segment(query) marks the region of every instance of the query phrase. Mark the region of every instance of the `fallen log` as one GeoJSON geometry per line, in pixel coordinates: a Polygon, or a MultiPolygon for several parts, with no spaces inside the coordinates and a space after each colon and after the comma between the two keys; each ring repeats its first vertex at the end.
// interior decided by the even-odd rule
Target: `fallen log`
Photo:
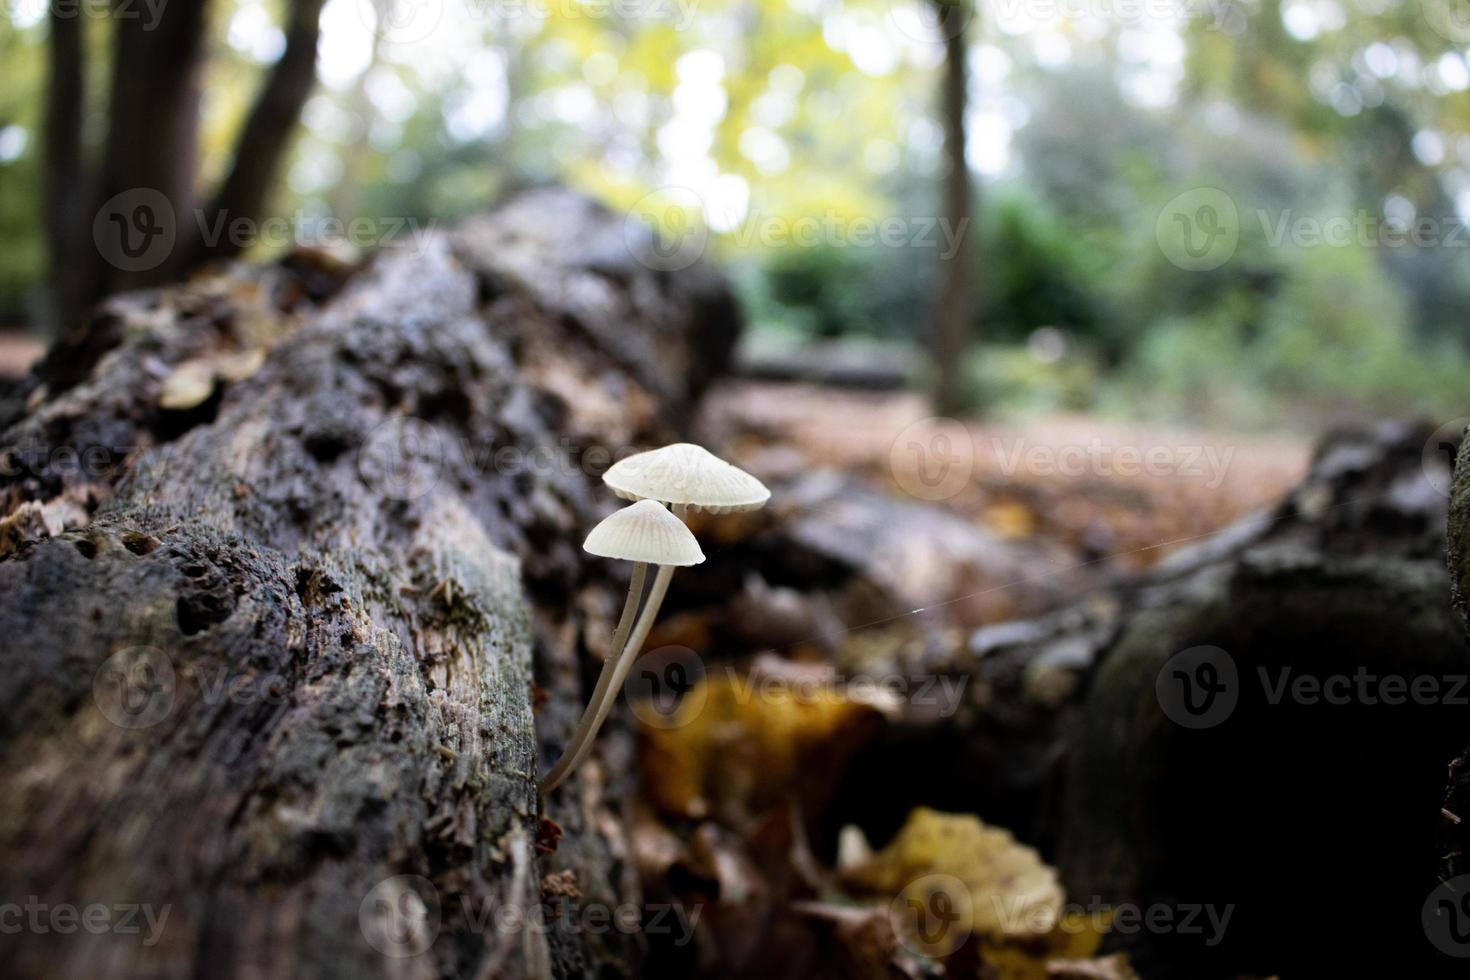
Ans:
{"type": "MultiPolygon", "coordinates": [[[[0,404],[0,636],[0,905],[41,923],[4,937],[7,975],[168,977],[629,975],[637,971],[639,895],[617,813],[629,794],[628,766],[589,764],[540,811],[535,777],[570,732],[595,669],[582,638],[601,635],[618,597],[612,569],[580,554],[581,535],[599,514],[596,477],[619,449],[674,438],[702,386],[728,363],[739,319],[723,280],[703,266],[666,274],[635,258],[650,242],[608,211],[565,192],[542,189],[427,240],[421,252],[387,249],[360,267],[306,252],[270,268],[236,266],[176,288],[113,298],[0,404]],[[542,901],[597,913],[603,929],[547,915],[542,901]]],[[[615,733],[604,739],[615,760],[629,742],[615,733]]]]}
{"type": "MultiPolygon", "coordinates": [[[[1442,858],[1436,834],[1447,763],[1463,748],[1470,662],[1444,570],[1447,465],[1426,449],[1430,429],[1408,424],[1329,435],[1319,446],[1308,477],[1279,507],[1250,516],[1199,545],[1177,551],[1136,581],[1098,589],[1046,615],[984,627],[957,645],[937,635],[896,647],[883,671],[947,680],[963,693],[954,711],[910,710],[878,732],[854,760],[831,808],[827,837],[843,822],[859,821],[874,841],[886,840],[916,804],[979,814],[1040,848],[1058,866],[1069,898],[1088,914],[1111,908],[1120,916],[1107,942],[1130,954],[1143,977],[1228,978],[1245,975],[1448,975],[1459,966],[1427,937],[1422,918],[1442,858]]],[[[865,670],[852,640],[836,656],[848,675],[865,670]]],[[[1462,761],[1451,800],[1470,799],[1462,761]]],[[[1462,854],[1467,833],[1455,824],[1462,854]]]]}

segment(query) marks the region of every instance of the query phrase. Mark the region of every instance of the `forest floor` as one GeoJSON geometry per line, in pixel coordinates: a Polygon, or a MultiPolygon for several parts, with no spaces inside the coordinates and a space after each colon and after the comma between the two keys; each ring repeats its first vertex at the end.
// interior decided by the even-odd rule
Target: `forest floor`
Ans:
{"type": "Polygon", "coordinates": [[[909,392],[865,392],[810,384],[738,381],[725,382],[706,398],[700,430],[733,443],[734,454],[763,476],[779,477],[806,470],[829,468],[860,476],[891,495],[934,503],[1021,544],[1059,545],[1081,561],[1101,563],[1118,573],[1146,568],[1176,548],[1211,535],[1249,512],[1274,505],[1307,473],[1311,449],[1309,440],[1286,435],[1166,428],[1087,414],[1053,414],[1016,422],[935,420],[923,396],[909,392]]]}

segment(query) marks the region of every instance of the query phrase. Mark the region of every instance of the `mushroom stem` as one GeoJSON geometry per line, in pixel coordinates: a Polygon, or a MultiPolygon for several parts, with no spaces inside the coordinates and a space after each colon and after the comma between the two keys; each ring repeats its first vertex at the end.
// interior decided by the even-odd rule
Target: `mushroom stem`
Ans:
{"type": "MultiPolygon", "coordinates": [[[[633,563],[628,593],[609,650],[607,662],[615,661],[623,649],[634,623],[639,604],[643,594],[648,564],[642,561],[633,563]]],[[[598,691],[594,693],[593,700],[597,700],[597,695],[601,690],[601,676],[598,691]]]]}
{"type": "Polygon", "coordinates": [[[604,664],[596,689],[578,725],[561,758],[541,783],[540,792],[544,795],[556,788],[585,758],[593,746],[596,735],[611,709],[634,660],[648,633],[666,592],[675,566],[660,564],[643,612],[626,647],[610,656],[604,664]]]}
{"type": "MultiPolygon", "coordinates": [[[[620,660],[620,669],[614,680],[614,685],[619,686],[639,653],[655,621],[676,566],[660,565],[645,605],[620,660]]],[[[688,504],[677,503],[672,506],[673,514],[683,522],[686,518],[688,504]]]]}
{"type": "Polygon", "coordinates": [[[601,707],[603,702],[615,699],[616,688],[613,680],[644,589],[648,565],[644,562],[634,562],[628,593],[614,635],[609,653],[605,660],[593,693],[577,727],[557,763],[541,782],[540,792],[544,795],[559,785],[586,754],[606,713],[601,707]]]}

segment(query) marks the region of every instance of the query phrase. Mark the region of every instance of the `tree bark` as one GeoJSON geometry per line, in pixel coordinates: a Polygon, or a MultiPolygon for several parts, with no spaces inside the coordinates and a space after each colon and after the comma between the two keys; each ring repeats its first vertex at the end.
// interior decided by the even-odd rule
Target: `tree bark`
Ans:
{"type": "Polygon", "coordinates": [[[1425,939],[1419,911],[1435,885],[1439,853],[1433,833],[1447,766],[1464,734],[1463,680],[1470,665],[1442,567],[1445,496],[1427,480],[1422,452],[1429,431],[1417,426],[1386,425],[1371,431],[1335,435],[1322,444],[1307,479],[1278,510],[1160,568],[1160,578],[1129,596],[1084,685],[1079,713],[1069,729],[1062,805],[1056,816],[1058,861],[1070,893],[1145,908],[1230,907],[1231,920],[1214,943],[1210,931],[1143,929],[1120,935],[1144,976],[1194,978],[1277,972],[1287,975],[1443,975],[1451,965],[1425,939]],[[1348,894],[1374,897],[1373,927],[1338,945],[1312,941],[1341,925],[1348,894]],[[1200,699],[1206,683],[1219,692],[1200,699]]]}
{"type": "MultiPolygon", "coordinates": [[[[178,247],[180,232],[192,223],[188,214],[194,205],[200,101],[209,0],[181,0],[165,6],[155,22],[142,16],[114,17],[114,53],[108,128],[99,176],[100,208],[131,222],[138,206],[158,194],[167,205],[154,208],[144,222],[167,248],[135,266],[105,254],[98,265],[93,289],[85,298],[86,305],[111,292],[168,281],[182,267],[183,253],[178,247]]],[[[81,232],[91,233],[90,216],[84,216],[81,232]]]]}
{"type": "Polygon", "coordinates": [[[637,938],[617,928],[580,931],[573,914],[526,926],[552,895],[590,912],[639,901],[623,837],[627,740],[615,727],[602,741],[614,764],[589,763],[540,812],[535,779],[572,728],[597,665],[581,652],[615,614],[623,570],[583,560],[580,535],[603,509],[593,453],[676,436],[700,383],[727,363],[738,317],[722,280],[699,266],[668,277],[631,259],[618,218],[565,192],[542,191],[354,271],[304,253],[273,269],[242,268],[167,291],[116,297],[94,319],[99,336],[47,361],[0,413],[5,465],[0,485],[0,628],[6,638],[0,699],[0,895],[31,905],[133,907],[139,931],[107,930],[28,928],[6,940],[9,976],[253,977],[258,976],[510,977],[633,974],[638,958],[637,938]]]}
{"type": "MultiPolygon", "coordinates": [[[[1453,465],[1447,524],[1448,541],[1447,560],[1454,604],[1462,624],[1470,625],[1470,438],[1462,433],[1453,465]]],[[[1441,856],[1440,877],[1447,882],[1470,873],[1470,745],[1450,764],[1440,824],[1441,856]]]]}

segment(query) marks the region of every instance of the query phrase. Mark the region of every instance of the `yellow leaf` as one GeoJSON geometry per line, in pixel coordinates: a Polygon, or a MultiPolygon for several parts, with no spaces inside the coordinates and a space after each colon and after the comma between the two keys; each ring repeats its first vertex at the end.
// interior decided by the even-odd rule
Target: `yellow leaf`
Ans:
{"type": "Polygon", "coordinates": [[[1016,502],[1001,502],[988,507],[984,513],[984,522],[1003,537],[1012,539],[1028,537],[1036,530],[1036,519],[1034,513],[1023,504],[1016,502]]]}
{"type": "Polygon", "coordinates": [[[881,714],[876,706],[850,698],[834,688],[827,676],[796,676],[803,668],[789,665],[784,676],[756,672],[743,676],[722,670],[688,689],[674,712],[662,717],[646,703],[633,705],[638,718],[645,791],[656,808],[667,815],[697,818],[716,816],[732,827],[794,797],[814,808],[835,785],[845,762],[880,722],[881,714]]]}
{"type": "Polygon", "coordinates": [[[1018,843],[1008,831],[987,826],[973,815],[944,813],[923,807],[914,809],[896,838],[867,864],[850,875],[859,886],[897,896],[919,879],[932,875],[948,876],[964,884],[971,909],[971,931],[994,936],[1042,936],[1051,932],[1061,912],[1063,893],[1054,870],[1044,864],[1035,850],[1018,843]]]}

